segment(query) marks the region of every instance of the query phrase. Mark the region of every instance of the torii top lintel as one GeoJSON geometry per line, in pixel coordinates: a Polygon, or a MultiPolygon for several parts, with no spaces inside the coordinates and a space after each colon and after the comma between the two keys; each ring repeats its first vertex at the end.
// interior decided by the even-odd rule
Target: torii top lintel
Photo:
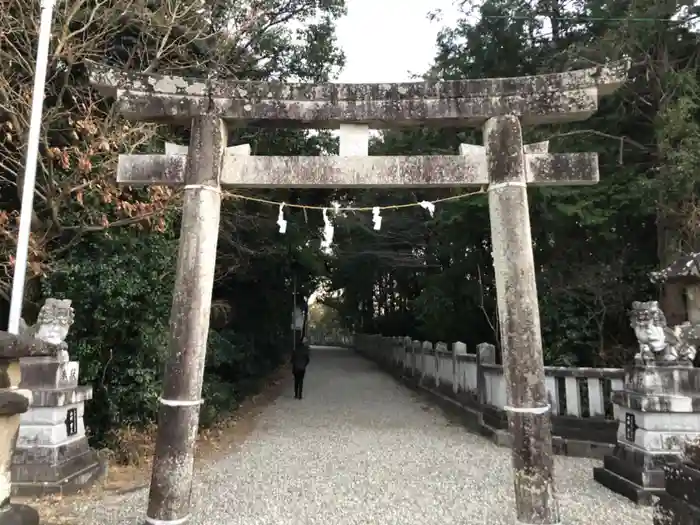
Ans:
{"type": "Polygon", "coordinates": [[[115,97],[118,110],[128,119],[157,122],[186,121],[198,115],[214,113],[227,121],[282,127],[334,128],[343,123],[365,123],[376,129],[422,125],[453,126],[480,126],[490,117],[507,114],[518,115],[525,125],[584,120],[597,111],[599,98],[612,92],[625,81],[629,64],[625,62],[618,62],[607,66],[534,76],[452,81],[427,81],[404,83],[345,84],[337,83],[313,84],[224,80],[208,80],[163,75],[130,73],[93,65],[90,69],[90,82],[105,95],[115,97]]]}

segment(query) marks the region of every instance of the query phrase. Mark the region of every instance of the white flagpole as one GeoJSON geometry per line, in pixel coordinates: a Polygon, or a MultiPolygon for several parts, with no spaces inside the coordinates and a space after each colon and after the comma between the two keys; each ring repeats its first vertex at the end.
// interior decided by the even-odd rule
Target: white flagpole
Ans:
{"type": "Polygon", "coordinates": [[[56,0],[41,0],[41,15],[32,100],[30,123],[25,163],[24,179],[22,193],[21,212],[14,269],[8,330],[11,334],[18,334],[22,309],[28,257],[29,238],[31,231],[31,226],[38,154],[48,61],[48,57],[54,7],[56,0]]]}

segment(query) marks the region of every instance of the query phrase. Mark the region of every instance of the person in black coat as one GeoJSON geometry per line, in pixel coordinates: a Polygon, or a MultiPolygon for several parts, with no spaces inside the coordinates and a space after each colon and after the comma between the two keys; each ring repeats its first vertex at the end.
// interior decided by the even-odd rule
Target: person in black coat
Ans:
{"type": "Polygon", "coordinates": [[[295,349],[292,355],[291,361],[294,380],[295,399],[302,399],[303,385],[306,369],[310,360],[310,349],[306,337],[298,341],[295,349]]]}

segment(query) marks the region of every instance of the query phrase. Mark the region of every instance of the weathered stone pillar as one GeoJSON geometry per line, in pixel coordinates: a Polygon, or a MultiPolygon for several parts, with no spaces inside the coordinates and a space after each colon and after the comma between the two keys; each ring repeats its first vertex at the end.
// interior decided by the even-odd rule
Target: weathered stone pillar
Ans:
{"type": "Polygon", "coordinates": [[[428,361],[429,357],[433,352],[433,343],[429,341],[423,341],[421,349],[421,364],[420,379],[419,384],[423,386],[428,370],[428,361]]]}
{"type": "Polygon", "coordinates": [[[446,343],[442,342],[437,342],[435,346],[435,387],[439,389],[441,384],[441,360],[442,354],[448,353],[448,348],[446,343]]]}
{"type": "Polygon", "coordinates": [[[227,143],[227,133],[223,122],[217,116],[203,115],[193,119],[188,154],[187,174],[176,276],[170,323],[170,352],[164,375],[163,395],[160,402],[156,446],[146,523],[178,522],[185,523],[189,514],[194,458],[194,447],[197,434],[209,323],[220,217],[221,197],[219,179],[224,153],[227,143]]]}
{"type": "Polygon", "coordinates": [[[422,371],[421,373],[422,359],[422,342],[413,339],[412,344],[412,377],[415,378],[418,383],[420,382],[422,371]]]}
{"type": "Polygon", "coordinates": [[[459,351],[460,345],[464,345],[464,343],[458,341],[453,343],[451,347],[452,355],[452,390],[453,394],[457,394],[459,390],[458,369],[458,362],[457,358],[459,351]]]}
{"type": "Polygon", "coordinates": [[[29,390],[19,389],[21,373],[20,358],[53,356],[59,351],[58,347],[31,337],[15,335],[0,331],[0,525],[38,525],[39,517],[36,510],[26,505],[11,504],[11,463],[19,433],[20,415],[29,409],[32,394],[29,390]]]}
{"type": "Polygon", "coordinates": [[[490,184],[488,191],[494,265],[496,282],[503,364],[508,404],[506,408],[513,445],[512,454],[517,519],[520,523],[537,524],[553,524],[559,522],[559,511],[554,492],[552,447],[550,413],[546,393],[539,313],[527,194],[527,185],[520,120],[514,116],[500,116],[488,119],[484,127],[484,140],[490,184]]]}
{"type": "Polygon", "coordinates": [[[489,343],[479,343],[477,346],[476,356],[477,382],[477,398],[480,405],[486,405],[488,400],[487,397],[487,391],[485,373],[482,367],[483,364],[495,364],[495,346],[489,343]]]}

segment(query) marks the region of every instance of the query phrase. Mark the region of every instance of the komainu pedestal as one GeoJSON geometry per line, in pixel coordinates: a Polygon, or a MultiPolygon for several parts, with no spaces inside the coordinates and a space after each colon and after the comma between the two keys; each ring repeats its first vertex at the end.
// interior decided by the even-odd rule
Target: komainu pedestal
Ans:
{"type": "Polygon", "coordinates": [[[55,357],[30,357],[21,359],[22,387],[32,392],[32,405],[29,411],[22,415],[16,449],[12,461],[12,487],[14,495],[33,496],[54,493],[69,493],[85,487],[100,477],[104,470],[103,463],[96,452],[89,447],[83,420],[85,401],[92,398],[92,387],[78,385],[79,363],[69,359],[65,338],[74,319],[70,300],[48,299],[41,310],[36,325],[28,329],[28,333],[40,340],[57,345],[61,349],[55,357]]]}
{"type": "Polygon", "coordinates": [[[670,465],[666,468],[665,482],[666,486],[665,492],[661,493],[654,506],[654,525],[700,525],[700,440],[684,443],[683,455],[676,464],[670,465]]]}
{"type": "Polygon", "coordinates": [[[605,457],[603,467],[594,469],[594,478],[610,489],[640,504],[651,505],[653,495],[663,494],[666,483],[664,468],[677,462],[683,452],[683,443],[700,438],[700,369],[691,367],[696,349],[681,337],[678,330],[667,327],[663,313],[656,302],[635,302],[631,314],[631,324],[641,345],[634,364],[626,370],[623,390],[613,393],[614,412],[618,423],[618,442],[613,454],[605,457]]]}

